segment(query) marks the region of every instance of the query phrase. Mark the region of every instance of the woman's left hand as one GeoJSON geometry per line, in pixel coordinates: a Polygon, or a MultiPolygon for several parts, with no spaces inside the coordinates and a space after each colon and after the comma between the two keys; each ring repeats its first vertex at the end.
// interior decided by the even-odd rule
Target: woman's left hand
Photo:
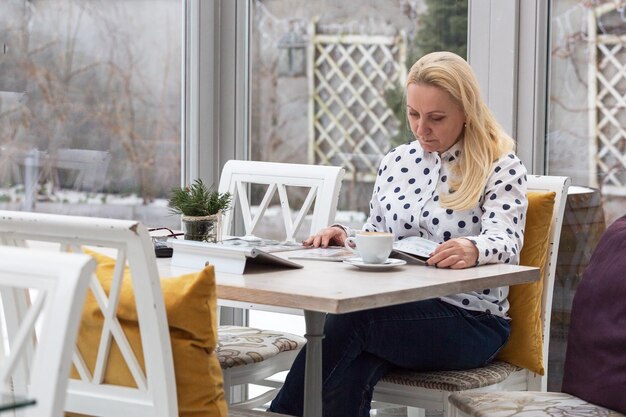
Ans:
{"type": "Polygon", "coordinates": [[[427,265],[433,265],[439,268],[461,269],[475,266],[479,255],[477,247],[467,238],[453,238],[441,244],[434,250],[432,255],[427,261],[427,265]]]}

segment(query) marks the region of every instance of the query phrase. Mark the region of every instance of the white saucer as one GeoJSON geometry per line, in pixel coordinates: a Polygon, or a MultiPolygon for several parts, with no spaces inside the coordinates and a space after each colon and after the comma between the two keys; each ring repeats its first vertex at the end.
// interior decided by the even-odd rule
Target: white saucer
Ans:
{"type": "Polygon", "coordinates": [[[355,258],[350,258],[342,261],[363,270],[376,271],[387,270],[398,266],[405,265],[407,262],[403,260],[399,259],[388,258],[385,262],[380,264],[376,264],[364,263],[360,257],[355,258]]]}

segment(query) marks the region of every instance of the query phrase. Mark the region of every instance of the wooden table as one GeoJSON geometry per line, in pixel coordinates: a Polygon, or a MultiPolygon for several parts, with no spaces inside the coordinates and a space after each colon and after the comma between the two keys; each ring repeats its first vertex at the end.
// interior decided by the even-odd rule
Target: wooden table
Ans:
{"type": "MultiPolygon", "coordinates": [[[[218,298],[249,303],[303,309],[306,326],[307,350],[305,382],[304,417],[322,417],[322,406],[321,343],[326,312],[337,314],[398,304],[486,288],[518,284],[539,280],[539,268],[500,264],[483,266],[460,270],[439,269],[420,265],[406,265],[383,271],[363,271],[346,263],[298,260],[305,267],[301,269],[279,269],[262,266],[249,267],[243,275],[216,273],[217,291],[218,298]]],[[[158,259],[160,276],[172,276],[184,273],[190,270],[169,265],[168,260],[158,259]]],[[[276,255],[287,257],[295,252],[281,252],[276,255]]]]}

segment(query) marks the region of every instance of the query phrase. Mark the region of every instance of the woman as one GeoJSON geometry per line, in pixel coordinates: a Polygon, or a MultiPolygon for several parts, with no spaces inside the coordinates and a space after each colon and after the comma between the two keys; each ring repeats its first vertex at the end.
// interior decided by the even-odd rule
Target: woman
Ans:
{"type": "MultiPolygon", "coordinates": [[[[437,52],[426,55],[416,62],[409,72],[406,87],[408,121],[416,140],[391,150],[381,161],[370,204],[370,215],[362,230],[392,232],[396,239],[417,235],[441,243],[426,263],[439,268],[465,268],[488,263],[518,263],[522,245],[526,210],[526,169],[513,152],[514,142],[503,130],[480,97],[477,80],[467,62],[453,53],[437,52]]],[[[323,412],[328,417],[368,417],[373,388],[382,375],[392,367],[410,368],[417,371],[467,369],[486,365],[494,358],[509,337],[507,287],[499,287],[394,306],[327,317],[323,345],[323,412]]],[[[302,416],[305,348],[295,361],[283,387],[271,405],[270,411],[302,416]]],[[[309,238],[303,244],[313,246],[342,245],[352,230],[340,225],[334,225],[309,238]]]]}

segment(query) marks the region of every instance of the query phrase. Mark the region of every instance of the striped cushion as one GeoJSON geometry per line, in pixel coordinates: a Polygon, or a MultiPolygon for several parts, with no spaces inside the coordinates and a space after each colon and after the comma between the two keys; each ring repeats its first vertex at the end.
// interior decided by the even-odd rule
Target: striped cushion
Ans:
{"type": "Polygon", "coordinates": [[[445,371],[417,372],[404,369],[400,369],[394,370],[386,374],[382,379],[382,381],[395,384],[439,390],[450,391],[460,391],[479,388],[495,384],[501,382],[519,368],[506,362],[500,361],[494,361],[484,367],[460,371],[445,371]]]}
{"type": "Polygon", "coordinates": [[[293,334],[247,327],[233,326],[220,326],[218,333],[218,343],[216,349],[217,356],[222,369],[227,369],[232,367],[261,362],[277,355],[281,352],[301,349],[306,342],[305,338],[293,334]]]}
{"type": "Polygon", "coordinates": [[[625,417],[623,414],[595,405],[568,394],[548,392],[490,392],[486,393],[453,393],[449,398],[450,403],[463,412],[473,417],[499,417],[517,415],[523,416],[542,417],[569,416],[574,417],[625,417]]]}

